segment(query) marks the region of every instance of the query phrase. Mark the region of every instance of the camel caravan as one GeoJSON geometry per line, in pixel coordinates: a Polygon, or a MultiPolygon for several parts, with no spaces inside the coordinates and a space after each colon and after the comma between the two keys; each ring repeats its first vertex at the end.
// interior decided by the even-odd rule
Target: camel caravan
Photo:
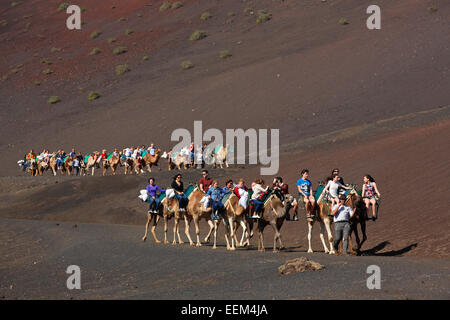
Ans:
{"type": "Polygon", "coordinates": [[[203,218],[208,223],[209,229],[202,242],[208,243],[213,239],[213,249],[217,249],[217,231],[222,222],[225,229],[226,250],[235,250],[239,247],[248,247],[256,225],[258,251],[265,251],[263,232],[268,225],[274,230],[273,251],[277,252],[285,248],[281,236],[281,229],[285,220],[298,221],[298,206],[304,209],[308,226],[308,253],[314,253],[311,244],[312,230],[316,221],[320,226],[320,237],[325,253],[334,254],[347,254],[349,246],[351,254],[360,254],[363,243],[367,240],[366,231],[366,220],[377,220],[380,194],[373,178],[369,175],[364,176],[362,190],[357,190],[354,184],[344,185],[338,169],[334,169],[331,176],[327,178],[327,183],[320,181],[316,190],[312,189],[308,170],[304,169],[301,173],[302,177],[297,181],[298,199],[290,194],[287,186],[280,177],[274,178],[272,186],[265,186],[263,179],[256,179],[249,190],[241,178],[235,185],[232,180],[228,180],[223,188],[219,187],[218,181],[210,179],[207,170],[202,170],[202,177],[197,184],[184,187],[181,174],[175,175],[169,189],[161,189],[151,177],[147,188],[140,191],[139,198],[144,202],[148,202],[149,206],[145,231],[142,241],[146,241],[149,227],[156,243],[161,243],[155,233],[158,223],[162,217],[164,224],[164,243],[169,243],[167,232],[169,219],[174,219],[172,245],[185,243],[180,235],[179,226],[183,219],[185,224],[185,235],[191,246],[202,246],[199,224],[203,218]],[[192,220],[195,223],[196,243],[191,239],[190,228],[192,220]],[[240,240],[237,234],[240,226],[242,230],[240,240]],[[358,224],[362,234],[362,240],[359,236],[358,224]],[[292,208],[294,214],[292,219],[289,212],[292,208]],[[333,223],[335,227],[334,236],[332,230],[333,223]],[[354,236],[355,246],[353,246],[352,236],[354,236]],[[328,235],[325,240],[325,229],[328,235]],[[342,242],[342,248],[338,249],[342,242]]]}
{"type": "Polygon", "coordinates": [[[107,175],[109,168],[113,176],[121,170],[125,175],[130,174],[143,174],[146,172],[152,173],[152,167],[156,167],[160,170],[159,162],[161,158],[167,159],[168,170],[195,168],[205,168],[205,163],[204,159],[212,159],[207,163],[215,168],[219,166],[228,168],[227,155],[227,146],[220,145],[213,149],[209,149],[205,146],[196,148],[192,144],[183,148],[178,152],[171,151],[167,152],[160,149],[151,144],[147,149],[146,146],[125,148],[121,151],[115,149],[110,153],[105,150],[92,152],[83,156],[81,152],[75,152],[74,148],[68,155],[62,149],[52,153],[45,149],[38,155],[32,150],[17,162],[20,168],[25,172],[32,176],[41,176],[47,171],[56,176],[59,170],[61,175],[76,175],[84,176],[89,175],[94,176],[96,169],[101,170],[103,176],[107,175]]]}

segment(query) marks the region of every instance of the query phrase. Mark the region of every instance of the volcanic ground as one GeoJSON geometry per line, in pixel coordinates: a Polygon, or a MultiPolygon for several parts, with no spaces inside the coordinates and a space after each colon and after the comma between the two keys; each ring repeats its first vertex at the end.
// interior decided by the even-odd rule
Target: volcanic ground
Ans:
{"type": "MultiPolygon", "coordinates": [[[[50,0],[22,1],[0,3],[0,238],[0,299],[58,298],[131,299],[340,299],[411,299],[449,299],[449,209],[450,63],[449,4],[443,0],[377,1],[381,9],[381,30],[366,29],[367,8],[372,2],[355,0],[255,1],[184,0],[178,9],[159,10],[164,1],[80,1],[82,30],[67,30],[65,10],[58,10],[62,2],[50,0]],[[316,224],[313,234],[313,254],[307,254],[307,227],[303,210],[299,212],[300,221],[286,221],[281,232],[287,250],[272,254],[273,232],[268,227],[264,234],[267,252],[256,252],[256,236],[249,247],[230,252],[224,249],[223,229],[219,229],[217,251],[205,243],[201,248],[155,244],[152,237],[142,243],[147,207],[136,197],[151,174],[124,176],[121,167],[118,175],[75,177],[59,176],[28,177],[16,164],[32,147],[37,151],[75,148],[82,152],[154,143],[166,152],[176,143],[169,140],[174,129],[185,128],[193,132],[193,120],[201,120],[204,128],[280,129],[280,165],[278,174],[288,183],[292,194],[301,169],[310,169],[314,187],[338,166],[345,180],[361,186],[363,174],[372,174],[382,194],[379,220],[367,222],[367,238],[360,256],[332,256],[324,254],[316,224]],[[276,268],[289,259],[305,256],[326,266],[323,270],[280,276],[276,268]],[[83,275],[82,290],[75,292],[65,288],[66,268],[73,263],[80,266],[83,275]],[[366,289],[366,267],[374,264],[381,267],[382,290],[366,289]],[[196,41],[188,39],[195,30],[204,30],[208,36],[196,41]],[[272,15],[268,21],[256,23],[261,10],[272,15]],[[101,97],[92,101],[87,98],[90,91],[97,91],[101,97]],[[118,76],[115,68],[126,64],[128,71],[118,76]],[[126,46],[125,52],[116,56],[113,49],[126,46]],[[181,62],[190,61],[194,67],[182,69],[181,62]],[[59,96],[59,103],[48,103],[50,96],[59,96]],[[219,55],[225,50],[231,55],[223,58],[219,55]],[[209,19],[199,18],[207,11],[209,19]]],[[[247,184],[260,175],[260,165],[241,165],[209,170],[223,184],[227,178],[246,178],[247,184]]],[[[167,162],[163,158],[152,174],[163,188],[168,186],[175,171],[167,172],[167,162]]],[[[189,169],[182,172],[185,183],[198,181],[199,170],[189,169]]],[[[207,233],[207,224],[201,221],[201,238],[207,233]]],[[[162,221],[157,227],[157,237],[163,238],[162,221]]],[[[180,233],[186,242],[183,222],[180,233]]],[[[168,235],[173,240],[171,220],[168,235]]],[[[262,176],[269,184],[273,176],[262,176]]]]}

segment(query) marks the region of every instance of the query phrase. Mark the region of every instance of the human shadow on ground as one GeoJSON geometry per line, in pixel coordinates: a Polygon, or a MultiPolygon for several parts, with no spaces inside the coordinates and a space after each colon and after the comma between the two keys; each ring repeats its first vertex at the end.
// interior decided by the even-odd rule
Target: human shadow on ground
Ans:
{"type": "Polygon", "coordinates": [[[388,241],[384,241],[370,249],[361,251],[360,255],[369,256],[400,256],[409,251],[417,247],[418,243],[414,243],[407,246],[403,248],[398,250],[394,250],[383,252],[378,252],[382,250],[391,243],[388,241]]]}

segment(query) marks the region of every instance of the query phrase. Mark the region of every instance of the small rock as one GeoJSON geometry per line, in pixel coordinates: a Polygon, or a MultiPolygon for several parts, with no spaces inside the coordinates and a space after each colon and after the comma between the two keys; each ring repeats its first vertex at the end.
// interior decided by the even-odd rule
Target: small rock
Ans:
{"type": "Polygon", "coordinates": [[[310,260],[305,257],[300,257],[302,258],[298,258],[286,261],[286,263],[278,267],[278,272],[282,275],[290,274],[298,272],[313,271],[320,270],[326,267],[316,262],[310,260]]]}

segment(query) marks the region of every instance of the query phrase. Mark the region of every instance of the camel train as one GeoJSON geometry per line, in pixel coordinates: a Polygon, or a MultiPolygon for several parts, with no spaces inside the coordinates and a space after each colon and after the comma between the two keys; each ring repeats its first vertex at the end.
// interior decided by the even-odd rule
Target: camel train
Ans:
{"type": "MultiPolygon", "coordinates": [[[[205,163],[199,164],[201,161],[194,161],[187,149],[182,149],[179,153],[167,152],[162,152],[161,149],[155,149],[153,156],[147,151],[144,156],[135,157],[126,157],[123,151],[107,155],[105,158],[101,158],[101,153],[96,151],[83,157],[80,157],[77,174],[84,176],[89,175],[94,176],[96,169],[102,169],[102,175],[106,176],[110,168],[113,175],[117,175],[119,167],[123,167],[124,175],[134,174],[138,175],[147,172],[152,173],[152,167],[157,167],[161,170],[158,162],[162,158],[167,160],[169,171],[176,169],[180,170],[191,168],[204,168],[205,163]]],[[[18,166],[32,176],[42,176],[45,172],[50,170],[55,177],[58,171],[63,175],[72,175],[74,170],[74,161],[77,156],[65,156],[62,160],[62,165],[58,166],[57,153],[47,155],[47,160],[41,159],[35,155],[27,155],[27,159],[18,161],[18,166]]],[[[205,153],[211,160],[209,164],[213,167],[228,168],[227,155],[227,146],[219,146],[215,153],[208,149],[205,153]]],[[[194,156],[199,160],[205,157],[199,150],[194,156]]]]}
{"type": "MultiPolygon", "coordinates": [[[[156,214],[149,212],[145,226],[145,232],[142,241],[146,241],[150,224],[151,232],[156,243],[161,243],[154,232],[162,216],[164,224],[164,243],[169,244],[167,233],[169,219],[174,219],[172,245],[185,243],[180,237],[179,226],[182,219],[185,223],[185,234],[191,246],[202,246],[200,239],[199,222],[203,219],[207,221],[209,230],[203,242],[209,243],[213,237],[213,249],[217,249],[217,233],[220,223],[223,222],[225,229],[226,250],[234,250],[238,247],[248,247],[253,234],[253,228],[256,223],[257,237],[257,245],[258,251],[265,252],[263,232],[266,226],[270,225],[274,231],[273,246],[273,253],[285,248],[281,236],[281,228],[295,200],[291,195],[283,195],[276,189],[272,190],[264,201],[264,211],[259,219],[250,218],[250,206],[244,207],[238,196],[232,192],[223,199],[224,209],[219,219],[212,220],[211,207],[205,209],[200,200],[206,195],[197,186],[190,186],[193,190],[189,191],[187,211],[180,211],[178,202],[176,198],[163,198],[156,214]],[[192,239],[190,233],[190,223],[194,221],[196,237],[196,244],[192,239]],[[238,242],[237,232],[240,226],[242,230],[241,238],[238,242]]],[[[320,225],[320,237],[325,253],[336,254],[333,244],[333,237],[331,229],[333,219],[330,215],[330,203],[326,200],[324,191],[322,189],[315,207],[310,208],[315,216],[307,218],[308,228],[308,253],[313,253],[311,242],[312,229],[316,220],[320,225]],[[328,244],[325,240],[324,232],[326,228],[328,244]]],[[[362,198],[353,186],[346,197],[345,204],[354,210],[354,214],[350,221],[351,229],[348,240],[351,254],[360,254],[362,245],[366,240],[366,208],[362,198]],[[357,228],[359,224],[363,238],[360,242],[357,228]],[[352,234],[355,238],[356,246],[352,245],[352,234]]]]}

